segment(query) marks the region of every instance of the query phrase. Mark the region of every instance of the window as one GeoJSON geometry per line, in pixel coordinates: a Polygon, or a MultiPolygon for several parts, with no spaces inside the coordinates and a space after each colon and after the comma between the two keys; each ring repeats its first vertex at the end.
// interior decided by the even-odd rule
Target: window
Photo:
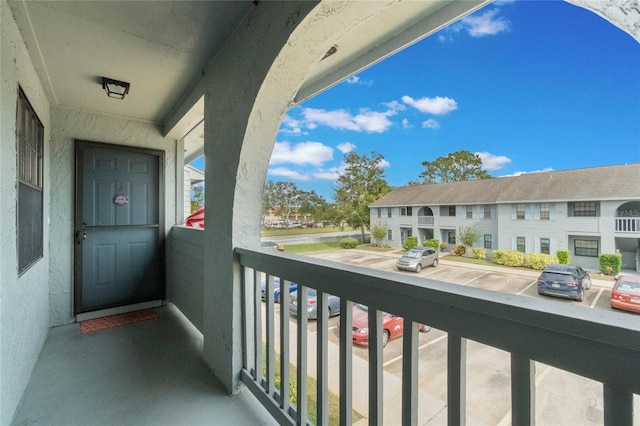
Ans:
{"type": "Polygon", "coordinates": [[[412,207],[401,207],[400,210],[400,215],[403,216],[412,216],[412,207]]]}
{"type": "Polygon", "coordinates": [[[541,203],[540,206],[540,219],[543,220],[549,220],[550,218],[549,208],[549,204],[547,203],[541,203]]]}
{"type": "Polygon", "coordinates": [[[456,235],[455,231],[448,231],[447,234],[447,238],[448,244],[455,244],[456,242],[456,235]]]}
{"type": "Polygon", "coordinates": [[[381,208],[377,208],[377,217],[380,218],[381,218],[381,208]]]}
{"type": "Polygon", "coordinates": [[[454,217],[456,216],[456,206],[448,206],[448,215],[454,217]]]}
{"type": "Polygon", "coordinates": [[[550,254],[550,239],[548,238],[541,238],[540,241],[540,252],[544,254],[550,254]]]}
{"type": "Polygon", "coordinates": [[[516,245],[517,251],[519,251],[523,253],[525,253],[525,237],[517,237],[516,240],[516,245]]]}
{"type": "Polygon", "coordinates": [[[492,218],[492,214],[491,205],[484,205],[484,218],[486,219],[490,219],[492,218]]]}
{"type": "Polygon", "coordinates": [[[388,240],[392,240],[393,239],[392,234],[392,230],[388,230],[387,234],[387,238],[388,240]]]}
{"type": "Polygon", "coordinates": [[[568,210],[569,216],[580,217],[595,217],[599,216],[599,202],[592,201],[594,202],[571,202],[568,206],[568,210]]]}
{"type": "Polygon", "coordinates": [[[392,208],[388,207],[390,208],[387,208],[387,216],[388,218],[392,218],[392,208]]]}
{"type": "Polygon", "coordinates": [[[470,218],[469,219],[473,218],[473,206],[467,205],[466,208],[466,218],[470,218]]]}
{"type": "Polygon", "coordinates": [[[516,206],[516,219],[519,220],[524,220],[525,218],[525,204],[521,203],[518,203],[516,206]]]}
{"type": "Polygon", "coordinates": [[[18,262],[19,273],[23,272],[43,256],[43,150],[44,128],[21,89],[18,95],[16,124],[17,134],[17,168],[18,186],[17,209],[18,222],[17,226],[18,262]]]}
{"type": "Polygon", "coordinates": [[[491,249],[492,247],[492,235],[490,234],[484,234],[484,248],[487,249],[491,249]]]}
{"type": "Polygon", "coordinates": [[[599,245],[597,240],[583,240],[575,239],[574,242],[574,253],[576,256],[597,257],[599,252],[598,245],[599,245]]]}

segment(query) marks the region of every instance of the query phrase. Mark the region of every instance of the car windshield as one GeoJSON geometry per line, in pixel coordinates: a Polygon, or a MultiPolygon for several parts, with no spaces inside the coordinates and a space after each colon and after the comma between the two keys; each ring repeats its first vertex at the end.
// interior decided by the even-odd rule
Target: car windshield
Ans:
{"type": "Polygon", "coordinates": [[[542,279],[546,281],[565,282],[570,281],[574,278],[570,275],[559,273],[546,272],[542,274],[542,279]]]}
{"type": "Polygon", "coordinates": [[[625,292],[636,293],[640,294],[640,282],[626,281],[620,281],[618,285],[618,290],[625,291],[625,292]]]}
{"type": "Polygon", "coordinates": [[[422,251],[418,250],[409,250],[404,256],[404,257],[411,258],[420,258],[422,255],[422,251]]]}

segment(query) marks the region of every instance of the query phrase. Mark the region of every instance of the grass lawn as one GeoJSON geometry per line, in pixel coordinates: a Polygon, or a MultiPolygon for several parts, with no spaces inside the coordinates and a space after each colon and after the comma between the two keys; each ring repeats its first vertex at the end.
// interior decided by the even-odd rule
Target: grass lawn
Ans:
{"type": "Polygon", "coordinates": [[[500,267],[511,270],[515,269],[527,271],[535,271],[534,269],[526,267],[515,267],[497,264],[490,260],[486,259],[478,259],[470,257],[461,256],[453,255],[442,256],[441,258],[452,261],[463,263],[475,264],[489,266],[500,267]]]}
{"type": "Polygon", "coordinates": [[[261,230],[261,237],[278,236],[294,235],[311,234],[315,234],[335,232],[354,231],[353,228],[347,227],[343,228],[333,227],[326,227],[322,228],[305,228],[283,229],[261,230]]]}
{"type": "Polygon", "coordinates": [[[325,251],[329,251],[342,250],[342,247],[340,247],[339,242],[326,242],[324,243],[296,244],[284,245],[284,252],[298,254],[303,254],[312,252],[325,251]]]}

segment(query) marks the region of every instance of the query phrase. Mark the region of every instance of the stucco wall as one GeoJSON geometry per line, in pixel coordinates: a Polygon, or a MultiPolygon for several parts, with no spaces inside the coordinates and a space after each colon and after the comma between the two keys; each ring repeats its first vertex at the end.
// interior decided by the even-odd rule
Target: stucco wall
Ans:
{"type": "Polygon", "coordinates": [[[55,106],[50,110],[53,126],[51,137],[51,184],[55,191],[51,200],[51,245],[56,249],[51,251],[50,262],[50,323],[56,325],[73,322],[73,279],[74,161],[74,140],[82,140],[165,150],[165,233],[169,231],[171,225],[175,223],[176,209],[176,141],[162,137],[157,125],[153,123],[129,120],[66,107],[55,106]]]}
{"type": "Polygon", "coordinates": [[[48,177],[48,162],[44,163],[45,181],[44,206],[44,257],[19,277],[17,271],[16,222],[16,107],[18,87],[22,88],[44,127],[45,157],[47,152],[50,127],[49,105],[8,7],[5,1],[0,1],[0,99],[0,194],[0,277],[0,424],[9,424],[46,337],[48,329],[48,257],[49,250],[48,237],[48,191],[50,184],[48,177]]]}

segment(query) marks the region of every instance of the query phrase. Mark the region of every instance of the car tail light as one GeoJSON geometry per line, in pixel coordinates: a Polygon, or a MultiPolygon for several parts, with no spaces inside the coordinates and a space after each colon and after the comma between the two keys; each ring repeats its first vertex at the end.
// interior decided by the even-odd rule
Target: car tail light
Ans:
{"type": "Polygon", "coordinates": [[[308,305],[314,305],[316,304],[316,300],[312,299],[309,299],[308,301],[308,305]]]}
{"type": "Polygon", "coordinates": [[[572,282],[567,283],[568,286],[576,287],[580,284],[576,281],[572,282]]]}

